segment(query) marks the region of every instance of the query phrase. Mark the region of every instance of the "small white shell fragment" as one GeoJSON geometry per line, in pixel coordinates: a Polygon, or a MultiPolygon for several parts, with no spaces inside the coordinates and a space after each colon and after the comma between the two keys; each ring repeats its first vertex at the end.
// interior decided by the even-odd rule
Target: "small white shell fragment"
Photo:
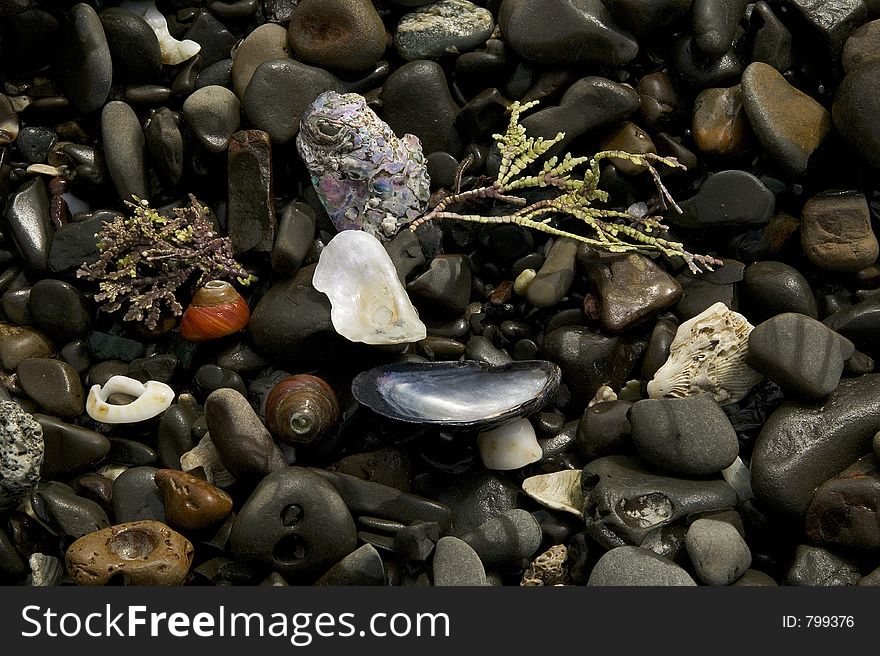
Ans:
{"type": "Polygon", "coordinates": [[[581,469],[574,469],[533,476],[525,479],[522,484],[522,488],[527,495],[549,508],[571,513],[583,518],[583,511],[584,499],[581,486],[581,469]]]}
{"type": "Polygon", "coordinates": [[[390,256],[377,238],[365,232],[357,230],[346,230],[337,234],[322,250],[313,278],[313,287],[328,296],[331,304],[331,320],[336,331],[350,341],[376,345],[401,344],[421,341],[428,333],[399,278],[390,256]]]}
{"type": "Polygon", "coordinates": [[[543,455],[541,447],[537,440],[534,429],[528,419],[517,419],[490,430],[478,434],[477,443],[480,457],[486,469],[502,471],[518,469],[541,459],[543,455]]]}
{"type": "Polygon", "coordinates": [[[721,472],[723,479],[736,491],[741,502],[754,497],[750,482],[750,471],[739,456],[735,461],[728,467],[721,472]]]}
{"type": "Polygon", "coordinates": [[[221,488],[230,486],[235,483],[237,479],[226,468],[210,436],[206,434],[195,447],[181,456],[180,461],[181,469],[186,472],[190,472],[200,467],[204,470],[207,482],[221,488]]]}
{"type": "Polygon", "coordinates": [[[754,328],[744,316],[727,308],[724,303],[718,302],[696,316],[680,325],[670,346],[669,358],[647,385],[648,396],[653,399],[668,397],[685,397],[707,392],[721,405],[734,403],[742,399],[762,379],[762,375],[746,364],[749,334],[754,328]]]}
{"type": "Polygon", "coordinates": [[[89,416],[98,421],[111,424],[139,422],[153,417],[168,409],[176,395],[171,387],[158,381],[148,381],[144,384],[137,380],[124,376],[117,375],[110,378],[103,386],[95,385],[90,389],[85,407],[89,416]],[[124,405],[112,405],[107,403],[107,398],[114,393],[121,393],[136,397],[131,403],[124,405]]]}
{"type": "Polygon", "coordinates": [[[514,292],[519,295],[524,296],[527,294],[529,287],[536,276],[537,275],[535,269],[527,268],[522,271],[517,277],[514,282],[514,292]]]}
{"type": "Polygon", "coordinates": [[[96,470],[98,474],[114,482],[119,476],[130,468],[128,465],[113,463],[102,465],[96,470]]]}
{"type": "Polygon", "coordinates": [[[167,25],[167,21],[163,14],[157,9],[153,0],[147,0],[137,1],[127,0],[120,5],[121,8],[135,14],[144,19],[154,32],[158,40],[162,57],[162,64],[177,65],[189,59],[198,53],[202,47],[196,42],[188,39],[180,41],[171,36],[167,25]]]}
{"type": "Polygon", "coordinates": [[[601,385],[592,399],[588,403],[588,407],[592,407],[599,403],[614,401],[618,399],[617,393],[610,387],[606,385],[601,385]]]}
{"type": "Polygon", "coordinates": [[[35,587],[48,587],[55,586],[65,574],[59,558],[41,553],[34,553],[29,558],[29,564],[31,571],[27,579],[27,585],[35,587]]]}

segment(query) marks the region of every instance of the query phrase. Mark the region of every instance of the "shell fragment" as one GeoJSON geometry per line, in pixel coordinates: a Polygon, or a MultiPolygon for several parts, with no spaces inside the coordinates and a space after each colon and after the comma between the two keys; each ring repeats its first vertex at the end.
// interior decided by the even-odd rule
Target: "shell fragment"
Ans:
{"type": "Polygon", "coordinates": [[[98,422],[114,424],[139,422],[153,417],[165,411],[171,404],[175,395],[173,389],[167,385],[158,381],[148,381],[144,384],[137,380],[124,376],[117,375],[110,378],[103,386],[95,385],[90,389],[86,405],[87,414],[98,422]],[[109,396],[116,393],[120,393],[136,397],[131,403],[124,405],[115,405],[107,403],[109,396]]]}

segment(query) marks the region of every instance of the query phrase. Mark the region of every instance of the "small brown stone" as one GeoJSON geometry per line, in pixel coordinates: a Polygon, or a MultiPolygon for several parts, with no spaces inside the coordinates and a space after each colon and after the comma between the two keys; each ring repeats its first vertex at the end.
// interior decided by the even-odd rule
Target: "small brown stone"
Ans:
{"type": "Polygon", "coordinates": [[[283,26],[272,23],[267,23],[260,26],[250,33],[237,49],[233,63],[232,72],[233,90],[241,101],[249,83],[257,67],[264,62],[277,59],[288,59],[287,31],[283,26]]]}
{"type": "Polygon", "coordinates": [[[182,584],[191,566],[194,552],[193,546],[187,539],[164,524],[153,520],[145,520],[121,524],[90,533],[78,539],[68,548],[65,558],[68,572],[76,585],[101,586],[118,577],[127,585],[157,586],[161,585],[176,586],[182,584]]]}
{"type": "Polygon", "coordinates": [[[162,494],[165,507],[166,518],[169,524],[180,530],[195,531],[208,527],[220,521],[231,512],[233,504],[232,498],[225,492],[204,480],[185,472],[171,469],[157,470],[154,478],[155,482],[162,494]]]}
{"type": "MultiPolygon", "coordinates": [[[[601,150],[618,150],[633,154],[656,153],[656,147],[648,134],[633,122],[626,122],[601,142],[601,150]]],[[[612,158],[608,160],[622,173],[630,175],[636,175],[646,171],[646,167],[621,158],[612,158]]]]}
{"type": "Polygon", "coordinates": [[[0,368],[11,371],[16,369],[20,363],[26,359],[47,357],[53,352],[53,346],[49,338],[39,331],[28,327],[14,325],[0,322],[0,368]]]}
{"type": "Polygon", "coordinates": [[[780,252],[787,242],[798,230],[800,226],[800,221],[796,218],[784,212],[779,212],[772,217],[768,225],[762,231],[762,235],[772,253],[780,252]]]}
{"type": "Polygon", "coordinates": [[[83,413],[84,405],[84,391],[78,374],[74,368],[65,361],[48,358],[30,358],[20,363],[17,369],[19,382],[26,394],[40,405],[47,413],[66,419],[75,418],[83,413]]]}
{"type": "Polygon", "coordinates": [[[870,472],[854,471],[847,476],[847,472],[822,484],[815,493],[808,509],[805,522],[806,534],[818,544],[869,550],[880,550],[880,475],[877,471],[870,472]]]}
{"type": "Polygon", "coordinates": [[[678,103],[677,94],[670,75],[665,70],[644,75],[638,82],[637,89],[641,100],[640,107],[640,116],[648,128],[655,128],[665,123],[673,116],[678,103]]]}
{"type": "Polygon", "coordinates": [[[743,108],[741,87],[738,85],[727,89],[712,88],[704,90],[695,99],[692,129],[695,143],[702,152],[725,156],[739,155],[749,147],[751,139],[751,130],[743,108]]]}
{"type": "Polygon", "coordinates": [[[826,192],[813,197],[805,205],[802,212],[801,241],[802,249],[811,262],[822,269],[838,272],[856,272],[874,263],[880,252],[877,239],[872,230],[869,207],[863,194],[852,191],[826,192]]]}

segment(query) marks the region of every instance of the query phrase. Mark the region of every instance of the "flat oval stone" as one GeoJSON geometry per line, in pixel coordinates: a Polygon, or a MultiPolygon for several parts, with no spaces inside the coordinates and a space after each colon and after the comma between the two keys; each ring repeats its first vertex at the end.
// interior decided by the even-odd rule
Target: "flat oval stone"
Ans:
{"type": "Polygon", "coordinates": [[[744,70],[741,82],[744,107],[755,135],[769,156],[778,164],[792,174],[799,175],[806,171],[810,156],[818,148],[831,128],[831,117],[828,111],[812,98],[789,84],[782,74],[770,65],[754,61],[744,70]]]}
{"type": "Polygon", "coordinates": [[[306,63],[327,68],[348,71],[365,71],[374,66],[384,53],[386,45],[386,35],[383,23],[373,4],[368,0],[302,0],[292,11],[288,31],[288,39],[292,53],[297,59],[306,63]]]}
{"type": "Polygon", "coordinates": [[[629,421],[632,426],[632,439],[640,456],[653,466],[666,470],[690,476],[699,476],[717,473],[731,465],[738,455],[739,447],[736,432],[721,407],[712,399],[711,395],[702,394],[697,396],[674,399],[646,399],[636,402],[629,411],[629,421]]]}
{"type": "Polygon", "coordinates": [[[685,540],[686,547],[697,576],[705,585],[729,585],[741,577],[748,569],[752,560],[751,553],[747,544],[736,528],[726,522],[712,519],[702,518],[697,520],[689,527],[685,540]]]}
{"type": "Polygon", "coordinates": [[[261,480],[235,518],[229,538],[229,550],[238,558],[248,563],[275,571],[292,581],[311,583],[333,565],[353,551],[356,545],[356,529],[349,510],[333,486],[315,473],[299,467],[286,467],[271,473],[261,480]]]}
{"type": "Polygon", "coordinates": [[[20,363],[16,371],[20,383],[26,394],[36,401],[46,412],[64,418],[75,418],[83,413],[84,405],[84,393],[79,375],[72,366],[61,360],[42,358],[31,358],[20,363]]]}
{"type": "Polygon", "coordinates": [[[208,430],[225,466],[237,478],[258,479],[277,469],[285,467],[285,459],[273,440],[271,435],[246,398],[237,391],[227,388],[221,388],[211,393],[205,401],[205,414],[208,430]]]}
{"type": "Polygon", "coordinates": [[[42,427],[45,446],[45,454],[41,470],[41,474],[44,479],[52,479],[61,475],[69,475],[96,464],[106,457],[110,449],[110,441],[98,432],[46,415],[35,413],[34,417],[42,427]]]}
{"type": "Polygon", "coordinates": [[[162,56],[158,39],[149,24],[140,16],[119,7],[110,7],[100,12],[99,17],[105,34],[113,65],[113,78],[131,83],[146,83],[158,80],[162,72],[162,56]]]}
{"type": "Polygon", "coordinates": [[[193,545],[183,536],[158,521],[137,521],[113,526],[82,536],[70,546],[65,555],[65,563],[72,580],[78,585],[106,585],[115,580],[129,585],[166,586],[181,586],[189,571],[194,553],[193,545]]]}
{"type": "Polygon", "coordinates": [[[702,183],[696,195],[679,203],[684,214],[669,213],[668,220],[673,224],[691,228],[701,228],[719,226],[760,226],[768,223],[775,209],[775,196],[760,180],[750,173],[742,170],[728,169],[711,175],[702,183]]]}
{"type": "Polygon", "coordinates": [[[85,113],[93,112],[101,108],[106,100],[111,89],[113,68],[111,54],[100,18],[92,7],[84,3],[79,3],[72,8],[70,22],[61,30],[56,63],[57,75],[71,103],[79,111],[85,113]]]}
{"type": "Polygon", "coordinates": [[[52,235],[48,193],[43,177],[36,177],[24,183],[11,193],[7,199],[4,212],[7,223],[8,234],[28,268],[41,272],[47,268],[52,235]]]}
{"type": "Polygon", "coordinates": [[[880,374],[867,374],[854,379],[843,379],[837,388],[824,402],[809,404],[786,402],[770,415],[763,427],[755,445],[751,461],[751,483],[756,497],[772,509],[789,516],[802,516],[806,511],[815,489],[871,449],[871,440],[880,428],[880,374]]]}
{"type": "Polygon", "coordinates": [[[846,361],[854,354],[853,343],[834,332],[818,321],[804,315],[793,313],[782,313],[760,324],[750,333],[747,360],[749,365],[778,384],[785,390],[804,397],[818,400],[830,394],[836,389],[846,361]]]}
{"type": "Polygon", "coordinates": [[[155,482],[162,495],[168,524],[183,531],[197,531],[208,527],[224,519],[232,510],[233,500],[227,493],[204,480],[182,471],[170,469],[160,469],[155,474],[155,482]]]}
{"type": "Polygon", "coordinates": [[[684,569],[666,558],[659,556],[649,549],[633,546],[622,546],[612,549],[602,555],[591,572],[587,585],[596,586],[696,586],[696,583],[684,569]]]}
{"type": "Polygon", "coordinates": [[[101,115],[101,126],[105,157],[110,174],[120,199],[131,202],[133,196],[143,199],[149,198],[149,186],[144,159],[144,135],[138,118],[133,109],[126,103],[119,101],[110,101],[103,109],[101,115]]]}
{"type": "Polygon", "coordinates": [[[444,536],[438,541],[434,551],[433,562],[433,581],[435,586],[487,586],[485,569],[477,553],[463,540],[450,536],[444,536]]]}
{"type": "Polygon", "coordinates": [[[32,328],[24,326],[16,326],[0,321],[0,365],[4,370],[14,371],[21,362],[29,358],[46,358],[54,351],[54,346],[47,336],[41,332],[32,328]]]}
{"type": "Polygon", "coordinates": [[[45,279],[37,282],[32,286],[28,304],[30,314],[37,326],[45,331],[53,338],[63,343],[85,336],[91,326],[92,314],[88,308],[83,294],[74,286],[61,280],[45,279]]]}
{"type": "Polygon", "coordinates": [[[192,93],[183,103],[182,115],[200,143],[213,154],[225,151],[233,134],[238,130],[240,123],[240,102],[232,91],[220,86],[206,86],[192,93]]]}
{"type": "Polygon", "coordinates": [[[110,525],[107,515],[103,508],[96,502],[76,494],[70,486],[55,481],[41,482],[34,494],[43,513],[50,526],[62,535],[77,539],[87,534],[106,528],[110,525]]]}
{"type": "Polygon", "coordinates": [[[546,64],[577,63],[592,63],[620,66],[632,60],[638,52],[638,43],[617,25],[601,0],[504,0],[499,10],[498,22],[508,44],[525,59],[546,64]]]}
{"type": "Polygon", "coordinates": [[[156,468],[147,466],[128,468],[120,474],[114,481],[111,501],[114,519],[118,523],[130,522],[144,520],[154,520],[158,522],[166,522],[165,510],[162,495],[155,481],[156,468]]]}
{"type": "Polygon", "coordinates": [[[815,296],[807,281],[798,270],[782,262],[772,261],[761,261],[749,265],[746,269],[741,288],[745,292],[740,294],[740,309],[754,325],[775,315],[785,312],[795,312],[815,319],[819,318],[815,296]]]}
{"type": "Polygon", "coordinates": [[[648,470],[636,460],[628,456],[609,456],[592,461],[583,469],[582,488],[584,496],[584,517],[589,535],[608,548],[630,544],[641,544],[650,531],[673,523],[689,514],[713,511],[736,506],[737,495],[734,489],[723,480],[695,480],[659,475],[648,470]]]}
{"type": "Polygon", "coordinates": [[[16,402],[0,399],[0,511],[11,509],[17,505],[21,497],[35,487],[40,479],[40,471],[44,457],[44,444],[42,428],[32,415],[24,411],[16,402]]]}
{"type": "Polygon", "coordinates": [[[261,63],[272,60],[288,58],[287,30],[281,25],[273,23],[265,23],[254,30],[246,37],[238,47],[234,58],[232,71],[233,89],[238,98],[242,99],[254,72],[261,63]]]}
{"type": "Polygon", "coordinates": [[[802,213],[801,232],[801,246],[810,261],[818,267],[834,272],[856,272],[874,263],[880,251],[880,246],[872,229],[870,213],[864,194],[855,191],[839,192],[823,192],[810,198],[804,206],[802,213]]]}
{"type": "Polygon", "coordinates": [[[428,6],[406,14],[401,18],[394,36],[394,44],[399,54],[407,61],[438,58],[445,55],[462,53],[475,48],[486,42],[494,27],[494,19],[489,11],[466,0],[441,0],[428,6]]]}

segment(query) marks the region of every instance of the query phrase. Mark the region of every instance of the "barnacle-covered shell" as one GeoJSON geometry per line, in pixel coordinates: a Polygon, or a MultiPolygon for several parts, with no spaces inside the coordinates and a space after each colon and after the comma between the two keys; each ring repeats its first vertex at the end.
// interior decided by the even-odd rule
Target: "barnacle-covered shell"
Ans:
{"type": "Polygon", "coordinates": [[[425,211],[429,199],[430,187],[426,164],[419,139],[409,133],[400,138],[367,105],[363,95],[328,91],[319,96],[303,115],[297,141],[297,148],[310,173],[314,187],[337,230],[363,230],[379,238],[392,238],[401,225],[411,222],[425,211]]]}
{"type": "Polygon", "coordinates": [[[653,399],[665,397],[683,397],[709,392],[719,404],[724,405],[739,401],[762,379],[762,375],[746,364],[749,334],[754,328],[744,316],[727,308],[724,303],[718,302],[696,316],[680,325],[670,346],[669,360],[657,371],[647,386],[648,396],[653,399]]]}
{"type": "Polygon", "coordinates": [[[322,436],[339,421],[339,406],[333,389],[321,378],[306,374],[302,374],[284,378],[271,389],[266,400],[266,420],[269,430],[276,439],[291,445],[310,444],[322,436]]]}
{"type": "Polygon", "coordinates": [[[443,426],[447,429],[487,429],[536,411],[552,399],[561,380],[561,372],[558,366],[548,361],[515,361],[497,368],[475,361],[442,361],[401,363],[376,367],[357,375],[352,384],[352,392],[357,400],[379,414],[399,421],[443,426]]]}
{"type": "Polygon", "coordinates": [[[218,280],[211,280],[197,291],[182,318],[180,328],[181,336],[190,341],[199,342],[220,338],[235,333],[247,326],[250,316],[248,304],[229,282],[218,280]]]}

